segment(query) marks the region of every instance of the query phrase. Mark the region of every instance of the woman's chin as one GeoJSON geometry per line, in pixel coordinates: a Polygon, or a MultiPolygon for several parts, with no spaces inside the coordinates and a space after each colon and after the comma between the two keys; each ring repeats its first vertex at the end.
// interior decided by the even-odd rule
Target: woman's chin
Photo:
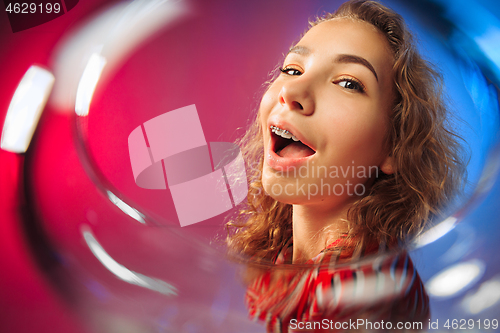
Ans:
{"type": "Polygon", "coordinates": [[[284,204],[297,205],[302,205],[311,204],[312,200],[295,196],[281,195],[276,195],[272,193],[266,193],[275,200],[284,204]]]}
{"type": "Polygon", "coordinates": [[[318,195],[312,195],[306,191],[303,193],[299,191],[296,191],[296,188],[291,186],[282,185],[278,183],[268,184],[263,183],[264,191],[271,197],[275,200],[285,204],[298,205],[308,205],[324,201],[325,198],[322,198],[318,195]]]}
{"type": "Polygon", "coordinates": [[[362,197],[364,193],[347,193],[345,190],[344,193],[322,193],[320,189],[318,192],[316,184],[299,184],[299,186],[290,182],[271,181],[277,179],[267,179],[263,176],[262,183],[265,193],[275,200],[285,204],[309,206],[314,205],[318,207],[325,206],[331,207],[348,202],[352,202],[362,197]]]}

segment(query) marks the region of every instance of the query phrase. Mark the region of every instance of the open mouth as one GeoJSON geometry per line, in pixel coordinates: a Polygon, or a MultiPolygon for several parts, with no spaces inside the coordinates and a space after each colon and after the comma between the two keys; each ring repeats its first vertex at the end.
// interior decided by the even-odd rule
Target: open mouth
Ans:
{"type": "Polygon", "coordinates": [[[280,128],[276,126],[272,125],[270,127],[272,134],[273,150],[278,156],[286,158],[301,158],[313,155],[315,152],[313,149],[303,143],[292,133],[286,130],[280,128]]]}

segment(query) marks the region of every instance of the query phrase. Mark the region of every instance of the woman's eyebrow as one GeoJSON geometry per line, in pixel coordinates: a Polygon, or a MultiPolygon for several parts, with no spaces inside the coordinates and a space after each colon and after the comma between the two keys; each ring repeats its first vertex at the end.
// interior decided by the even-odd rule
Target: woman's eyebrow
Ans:
{"type": "MultiPolygon", "coordinates": [[[[353,63],[360,64],[364,66],[370,70],[374,75],[378,83],[378,76],[374,68],[369,61],[362,57],[354,55],[346,54],[340,54],[335,58],[334,62],[341,63],[353,63]]],[[[302,46],[296,45],[289,50],[287,54],[293,53],[305,56],[307,56],[312,52],[309,48],[302,46]]]]}
{"type": "Polygon", "coordinates": [[[288,51],[287,55],[291,53],[295,53],[297,54],[306,56],[310,54],[311,52],[309,48],[302,46],[294,46],[288,51]]]}
{"type": "Polygon", "coordinates": [[[346,54],[341,54],[336,57],[334,61],[338,63],[355,63],[360,64],[364,66],[370,70],[374,75],[378,83],[378,77],[376,72],[373,66],[366,59],[359,56],[346,54]]]}

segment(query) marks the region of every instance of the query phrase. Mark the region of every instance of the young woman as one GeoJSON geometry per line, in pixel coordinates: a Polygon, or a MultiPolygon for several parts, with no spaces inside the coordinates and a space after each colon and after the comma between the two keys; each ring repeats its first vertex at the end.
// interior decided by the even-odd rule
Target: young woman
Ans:
{"type": "Polygon", "coordinates": [[[228,239],[231,249],[250,258],[252,262],[267,262],[275,265],[313,263],[326,265],[285,274],[268,271],[252,277],[247,297],[252,315],[267,320],[269,330],[283,329],[293,322],[331,318],[338,322],[347,315],[377,313],[375,318],[421,320],[428,316],[427,299],[418,275],[406,254],[384,255],[364,265],[358,260],[355,266],[339,266],[340,261],[351,262],[385,250],[401,247],[408,238],[419,234],[453,197],[461,183],[463,168],[455,135],[446,128],[446,110],[441,99],[441,83],[438,76],[418,54],[401,16],[373,1],[348,1],[332,14],[328,14],[312,23],[301,39],[289,50],[277,76],[273,79],[263,97],[256,121],[242,142],[247,163],[257,163],[258,167],[248,169],[250,185],[247,207],[228,225],[230,232],[228,239]],[[345,297],[348,291],[361,297],[345,297]],[[381,303],[390,305],[381,311],[381,303]],[[402,311],[394,309],[406,303],[402,311]]]}

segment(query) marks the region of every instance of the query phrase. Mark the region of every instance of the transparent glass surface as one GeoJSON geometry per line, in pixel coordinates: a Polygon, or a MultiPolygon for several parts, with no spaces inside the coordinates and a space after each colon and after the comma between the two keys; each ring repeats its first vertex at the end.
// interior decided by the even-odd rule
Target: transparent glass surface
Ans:
{"type": "MultiPolygon", "coordinates": [[[[194,125],[184,127],[164,145],[183,148],[187,137],[203,137],[213,156],[213,142],[231,143],[244,134],[255,114],[269,74],[307,26],[308,19],[327,11],[334,11],[341,1],[233,1],[121,2],[113,3],[83,20],[62,38],[51,55],[55,86],[26,165],[29,202],[33,205],[34,234],[50,263],[45,269],[52,282],[89,331],[106,332],[265,332],[264,324],[250,321],[245,303],[244,263],[228,260],[224,244],[227,218],[237,211],[236,192],[232,190],[228,208],[222,213],[183,226],[172,188],[155,189],[138,187],[131,160],[130,133],[148,133],[148,121],[174,110],[195,104],[202,131],[194,125]]],[[[465,326],[472,332],[483,332],[485,320],[499,319],[500,299],[500,265],[495,254],[500,233],[498,222],[498,132],[499,128],[498,95],[500,55],[492,45],[497,45],[500,28],[497,4],[485,3],[435,1],[390,1],[386,4],[401,14],[417,37],[420,53],[442,73],[453,125],[464,141],[469,159],[467,185],[463,197],[449,209],[449,217],[409,245],[410,254],[430,296],[432,320],[423,327],[432,331],[431,323],[438,321],[442,330],[447,320],[473,319],[473,327],[465,326]]],[[[193,204],[188,210],[205,210],[193,204]]],[[[195,198],[200,193],[182,192],[195,198]]]]}

